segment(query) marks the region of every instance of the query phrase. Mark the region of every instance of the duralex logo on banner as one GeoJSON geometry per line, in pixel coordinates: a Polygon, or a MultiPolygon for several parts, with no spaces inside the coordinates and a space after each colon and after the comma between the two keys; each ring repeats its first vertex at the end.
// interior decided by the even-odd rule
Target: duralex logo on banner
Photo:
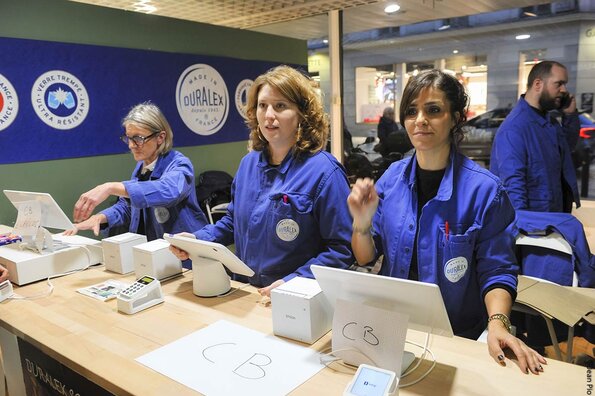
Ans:
{"type": "Polygon", "coordinates": [[[247,118],[246,110],[245,107],[247,103],[247,95],[249,90],[253,84],[253,81],[249,79],[244,79],[237,85],[235,93],[235,102],[236,108],[239,114],[245,119],[247,118]]]}
{"type": "Polygon", "coordinates": [[[18,113],[18,109],[19,105],[18,98],[16,91],[8,79],[0,74],[0,131],[5,129],[15,120],[18,113]]]}
{"type": "Polygon", "coordinates": [[[205,136],[211,135],[219,131],[225,123],[229,110],[229,96],[226,84],[220,73],[212,67],[206,64],[194,64],[183,71],[180,76],[176,88],[176,103],[179,114],[185,125],[194,133],[205,136]]]}
{"type": "Polygon", "coordinates": [[[72,129],[80,125],[85,119],[89,111],[89,97],[86,88],[78,78],[68,72],[60,70],[53,70],[45,73],[38,77],[32,87],[31,96],[32,105],[35,112],[44,123],[56,129],[65,130],[72,129]]]}

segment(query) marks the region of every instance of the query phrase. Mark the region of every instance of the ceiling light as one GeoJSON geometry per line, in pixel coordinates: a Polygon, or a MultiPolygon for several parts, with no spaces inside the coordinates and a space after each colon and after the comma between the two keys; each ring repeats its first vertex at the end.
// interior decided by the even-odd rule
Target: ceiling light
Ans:
{"type": "Polygon", "coordinates": [[[326,44],[328,44],[328,39],[323,39],[323,43],[326,44]]]}
{"type": "Polygon", "coordinates": [[[134,3],[133,2],[132,7],[134,7],[134,11],[139,12],[141,12],[149,14],[154,12],[158,9],[157,8],[156,6],[150,4],[152,0],[141,0],[134,3]]]}
{"type": "Polygon", "coordinates": [[[457,54],[460,52],[458,51],[460,50],[456,49],[452,51],[453,54],[457,54]]]}
{"type": "Polygon", "coordinates": [[[529,39],[531,36],[528,34],[521,34],[514,37],[518,40],[522,40],[529,39]]]}
{"type": "Polygon", "coordinates": [[[537,17],[537,14],[527,11],[523,12],[523,16],[524,15],[528,17],[537,17]]]}
{"type": "Polygon", "coordinates": [[[393,3],[388,5],[384,8],[384,12],[387,14],[391,14],[395,13],[399,11],[401,7],[397,4],[395,3],[393,3]]]}
{"type": "Polygon", "coordinates": [[[437,29],[441,31],[444,30],[448,29],[452,26],[449,24],[445,24],[441,26],[437,29]]]}

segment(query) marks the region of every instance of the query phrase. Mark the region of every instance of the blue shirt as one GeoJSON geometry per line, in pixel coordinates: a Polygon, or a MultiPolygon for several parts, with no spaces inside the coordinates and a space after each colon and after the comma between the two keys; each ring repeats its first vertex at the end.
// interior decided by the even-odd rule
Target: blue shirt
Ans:
{"type": "Polygon", "coordinates": [[[304,154],[297,158],[290,152],[279,166],[270,166],[264,152],[254,151],[246,155],[242,160],[232,185],[232,201],[225,216],[214,225],[208,225],[194,234],[200,239],[213,241],[227,245],[235,242],[236,252],[239,258],[256,272],[249,282],[257,286],[267,286],[279,279],[288,280],[296,276],[313,278],[310,268],[312,264],[344,268],[354,263],[350,245],[351,231],[351,220],[346,201],[350,190],[344,169],[331,155],[323,151],[313,154],[304,154]]]}
{"type": "Polygon", "coordinates": [[[137,176],[144,162],[138,161],[130,180],[123,183],[130,198],[119,198],[116,204],[101,212],[107,217],[109,228],[128,224],[130,232],[137,232],[142,210],[145,226],[144,233],[149,241],[163,237],[163,233],[177,233],[201,228],[207,223],[206,218],[199,206],[196,198],[193,167],[191,161],[182,154],[176,151],[170,151],[166,154],[158,157],[157,162],[149,180],[145,181],[139,181],[137,176]]]}
{"type": "Polygon", "coordinates": [[[516,291],[518,269],[514,253],[515,212],[499,180],[467,158],[452,149],[447,167],[436,196],[425,204],[418,220],[417,213],[416,171],[417,167],[416,156],[392,164],[379,180],[376,187],[380,199],[378,209],[373,219],[374,239],[377,251],[384,254],[384,261],[379,274],[404,279],[408,277],[416,232],[418,226],[417,255],[419,280],[439,286],[455,334],[475,339],[486,327],[487,314],[483,297],[492,286],[501,285],[516,291]],[[448,221],[449,227],[447,235],[445,225],[448,221]]]}
{"type": "Polygon", "coordinates": [[[575,169],[571,158],[569,144],[574,148],[580,127],[577,115],[563,115],[564,128],[548,114],[544,117],[540,115],[521,97],[515,107],[506,118],[496,133],[492,147],[490,169],[495,175],[499,176],[506,189],[515,209],[548,212],[562,212],[564,208],[563,201],[563,181],[571,189],[576,207],[580,205],[575,169]]]}

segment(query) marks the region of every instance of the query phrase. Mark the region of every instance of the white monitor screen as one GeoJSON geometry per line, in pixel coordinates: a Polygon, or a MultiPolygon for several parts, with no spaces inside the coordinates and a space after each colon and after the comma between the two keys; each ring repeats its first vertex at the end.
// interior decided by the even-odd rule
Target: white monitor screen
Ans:
{"type": "Polygon", "coordinates": [[[408,327],[417,330],[445,336],[454,336],[439,287],[434,284],[401,279],[341,269],[312,265],[311,269],[322,290],[334,308],[337,299],[345,300],[368,305],[387,310],[407,314],[409,318],[408,327]]]}
{"type": "Polygon", "coordinates": [[[191,258],[194,256],[207,258],[218,261],[232,272],[238,274],[250,277],[254,275],[254,271],[243,262],[239,258],[223,245],[217,243],[200,240],[180,235],[164,234],[163,238],[172,245],[177,247],[189,253],[191,258]]]}
{"type": "Polygon", "coordinates": [[[15,207],[18,210],[20,203],[31,201],[36,201],[40,202],[41,210],[41,226],[44,227],[65,230],[67,230],[75,228],[73,224],[68,217],[62,210],[50,194],[44,193],[7,190],[3,190],[6,196],[15,207]]]}

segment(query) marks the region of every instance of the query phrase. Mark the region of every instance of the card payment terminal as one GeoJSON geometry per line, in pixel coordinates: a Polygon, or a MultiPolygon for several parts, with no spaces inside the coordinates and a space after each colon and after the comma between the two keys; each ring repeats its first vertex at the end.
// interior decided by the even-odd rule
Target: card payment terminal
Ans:
{"type": "Polygon", "coordinates": [[[118,311],[128,314],[133,314],[145,309],[151,307],[164,301],[160,283],[156,278],[149,276],[143,276],[136,281],[130,286],[120,292],[117,299],[118,311]]]}

